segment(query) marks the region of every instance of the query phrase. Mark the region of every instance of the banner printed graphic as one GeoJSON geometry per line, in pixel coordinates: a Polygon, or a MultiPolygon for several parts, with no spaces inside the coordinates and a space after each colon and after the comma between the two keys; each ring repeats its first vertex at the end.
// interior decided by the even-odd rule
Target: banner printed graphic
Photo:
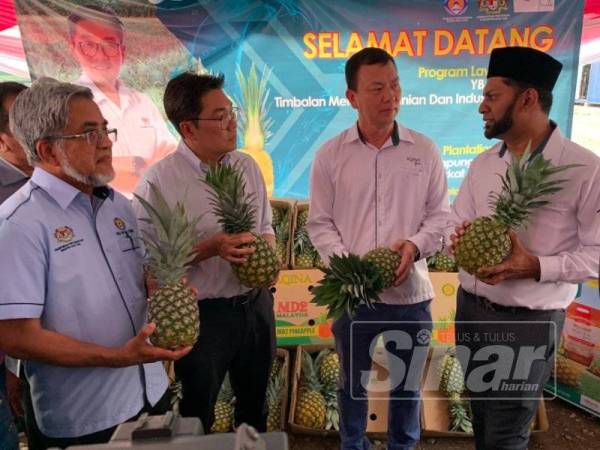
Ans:
{"type": "MultiPolygon", "coordinates": [[[[485,81],[489,54],[493,48],[508,45],[528,46],[548,52],[565,64],[555,90],[551,116],[568,136],[570,130],[582,20],[583,0],[557,0],[543,8],[531,8],[516,0],[448,0],[347,2],[273,0],[256,2],[171,0],[140,1],[108,2],[118,13],[125,26],[127,49],[120,78],[129,88],[146,93],[158,106],[166,82],[173,75],[187,69],[221,72],[226,75],[226,91],[242,110],[237,146],[257,159],[275,197],[307,198],[311,161],[322,144],[355,122],[356,113],[345,98],[344,64],[350,55],[367,46],[383,47],[394,56],[401,80],[402,102],[398,118],[401,123],[431,137],[438,146],[448,173],[450,200],[454,198],[472,159],[495,142],[483,138],[483,123],[477,110],[485,81]],[[249,97],[249,86],[260,94],[249,97]]],[[[57,0],[16,0],[16,6],[32,76],[52,75],[75,81],[79,75],[78,67],[69,56],[68,45],[58,43],[66,38],[66,16],[76,3],[57,0]],[[57,47],[45,60],[40,58],[49,45],[57,47]],[[42,13],[52,16],[52,20],[34,20],[42,13]],[[46,42],[40,49],[40,32],[46,42]]],[[[134,172],[141,173],[150,161],[145,161],[134,172]]]]}

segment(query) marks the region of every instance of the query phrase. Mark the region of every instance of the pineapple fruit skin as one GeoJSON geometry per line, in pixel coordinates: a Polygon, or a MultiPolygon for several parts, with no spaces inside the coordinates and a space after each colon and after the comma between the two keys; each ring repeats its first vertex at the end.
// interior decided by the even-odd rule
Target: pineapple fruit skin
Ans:
{"type": "Polygon", "coordinates": [[[307,428],[324,429],[326,422],[326,402],[324,396],[319,392],[303,388],[300,393],[296,407],[296,423],[307,428]]]}
{"type": "Polygon", "coordinates": [[[149,321],[156,323],[156,330],[150,337],[151,344],[163,348],[174,348],[194,345],[199,335],[200,324],[198,303],[196,297],[190,288],[181,283],[173,283],[165,286],[154,292],[150,298],[149,311],[149,321]]]}
{"type": "Polygon", "coordinates": [[[214,421],[211,427],[211,433],[226,433],[232,431],[233,427],[234,407],[230,402],[220,400],[216,402],[214,410],[214,421]]]}
{"type": "Polygon", "coordinates": [[[480,268],[499,264],[511,254],[512,248],[510,237],[508,235],[508,228],[489,217],[479,217],[473,221],[456,245],[454,252],[457,265],[467,272],[473,275],[477,273],[480,268]]]}
{"type": "Polygon", "coordinates": [[[279,273],[279,264],[275,252],[271,246],[262,236],[252,233],[256,240],[251,244],[256,250],[253,254],[249,255],[245,263],[232,265],[233,270],[242,284],[251,288],[263,287],[268,288],[275,282],[279,273]]]}
{"type": "Polygon", "coordinates": [[[456,261],[451,257],[440,251],[436,253],[433,257],[434,259],[433,263],[433,267],[436,271],[441,272],[457,272],[457,268],[456,261]]]}
{"type": "Polygon", "coordinates": [[[361,260],[373,263],[382,277],[383,285],[383,290],[391,287],[396,277],[396,271],[400,263],[401,258],[399,254],[386,247],[381,247],[370,251],[363,256],[361,260]]]}
{"type": "Polygon", "coordinates": [[[319,377],[322,383],[327,386],[336,386],[339,378],[340,370],[340,366],[339,357],[337,353],[333,352],[329,352],[322,360],[319,369],[318,368],[319,377]]]}

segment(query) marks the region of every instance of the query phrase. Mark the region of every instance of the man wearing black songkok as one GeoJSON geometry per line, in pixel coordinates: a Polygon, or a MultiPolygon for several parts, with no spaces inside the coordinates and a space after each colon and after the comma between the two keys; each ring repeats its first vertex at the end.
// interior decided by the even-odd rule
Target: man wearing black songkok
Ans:
{"type": "Polygon", "coordinates": [[[460,270],[460,286],[457,296],[456,329],[457,352],[465,370],[466,387],[470,392],[476,450],[523,450],[527,448],[531,425],[538,407],[543,388],[550,375],[567,308],[577,294],[577,283],[597,277],[600,248],[600,160],[595,154],[562,136],[558,127],[548,116],[552,103],[552,92],[563,65],[549,55],[530,48],[510,47],[496,49],[491,53],[486,84],[479,110],[483,117],[485,137],[502,140],[475,158],[471,164],[452,207],[450,240],[454,243],[476,217],[490,216],[494,212],[488,201],[490,192],[500,192],[502,185],[498,174],[504,174],[511,158],[522,158],[529,144],[532,154],[541,154],[554,165],[575,165],[557,176],[565,179],[561,189],[545,199],[551,202],[532,211],[527,226],[511,232],[512,254],[503,263],[481,269],[475,276],[460,270]]]}

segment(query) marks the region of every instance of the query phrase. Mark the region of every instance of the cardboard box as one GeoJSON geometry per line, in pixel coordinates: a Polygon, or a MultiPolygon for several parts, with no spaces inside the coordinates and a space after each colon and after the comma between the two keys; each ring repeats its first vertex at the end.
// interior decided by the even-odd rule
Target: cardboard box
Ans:
{"type": "Polygon", "coordinates": [[[456,312],[456,296],[459,286],[458,273],[434,272],[429,273],[434,289],[435,296],[431,304],[431,311],[433,323],[432,340],[432,345],[442,345],[444,346],[453,345],[455,340],[455,333],[454,324],[456,312]]]}
{"type": "MultiPolygon", "coordinates": [[[[288,423],[291,431],[294,433],[325,437],[332,436],[338,436],[339,432],[335,430],[319,430],[305,427],[295,423],[295,411],[297,400],[298,391],[300,384],[302,352],[306,351],[312,354],[320,351],[325,348],[334,348],[330,345],[309,345],[305,346],[299,345],[296,350],[292,375],[292,383],[291,398],[288,423]]],[[[388,401],[377,399],[373,399],[370,391],[368,389],[368,395],[367,434],[373,438],[384,438],[387,431],[387,411],[388,401]]],[[[385,369],[374,364],[372,369],[378,374],[378,378],[383,378],[385,369]]]]}
{"type": "MultiPolygon", "coordinates": [[[[438,366],[443,353],[431,351],[424,372],[424,385],[422,390],[421,411],[421,429],[423,437],[433,436],[456,437],[471,437],[472,433],[449,431],[450,425],[450,419],[448,411],[449,403],[444,393],[440,392],[437,388],[433,389],[428,388],[432,380],[438,380],[435,384],[439,384],[438,366]]],[[[547,431],[549,426],[545,405],[543,398],[540,403],[534,423],[534,427],[531,433],[547,431]]]]}
{"type": "Polygon", "coordinates": [[[579,374],[577,385],[570,385],[551,378],[545,387],[547,391],[583,409],[589,413],[600,417],[600,377],[593,373],[598,371],[600,355],[600,301],[598,280],[591,280],[581,285],[578,297],[567,309],[565,323],[559,345],[559,353],[567,359],[567,363],[579,374]]]}
{"type": "Polygon", "coordinates": [[[277,342],[279,346],[288,346],[314,344],[333,345],[333,336],[331,332],[332,321],[327,318],[328,309],[311,303],[312,297],[309,289],[321,280],[323,274],[320,270],[312,269],[310,270],[285,270],[280,272],[279,280],[274,289],[274,310],[276,322],[276,328],[277,342]]]}
{"type": "Polygon", "coordinates": [[[288,239],[285,245],[286,247],[286,251],[284,260],[282,262],[282,270],[288,269],[290,266],[290,261],[292,240],[292,227],[294,215],[295,207],[296,200],[278,199],[270,199],[270,203],[272,208],[279,208],[285,210],[288,218],[288,239]]]}

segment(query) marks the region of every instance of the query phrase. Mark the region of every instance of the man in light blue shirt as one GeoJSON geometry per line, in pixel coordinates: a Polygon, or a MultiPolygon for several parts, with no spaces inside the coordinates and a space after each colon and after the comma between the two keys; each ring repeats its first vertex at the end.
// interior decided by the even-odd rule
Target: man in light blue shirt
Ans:
{"type": "Polygon", "coordinates": [[[25,372],[30,383],[36,421],[44,438],[40,448],[106,442],[118,424],[157,404],[167,390],[167,379],[162,365],[156,361],[178,359],[190,350],[168,351],[151,346],[146,340],[156,327],[145,323],[146,295],[143,284],[142,252],[135,217],[126,198],[105,186],[114,177],[111,150],[117,131],[109,129],[88,88],[46,79],[39,81],[17,98],[10,112],[11,131],[23,146],[35,170],[31,179],[24,187],[0,206],[0,345],[9,356],[25,360],[25,372]]]}

